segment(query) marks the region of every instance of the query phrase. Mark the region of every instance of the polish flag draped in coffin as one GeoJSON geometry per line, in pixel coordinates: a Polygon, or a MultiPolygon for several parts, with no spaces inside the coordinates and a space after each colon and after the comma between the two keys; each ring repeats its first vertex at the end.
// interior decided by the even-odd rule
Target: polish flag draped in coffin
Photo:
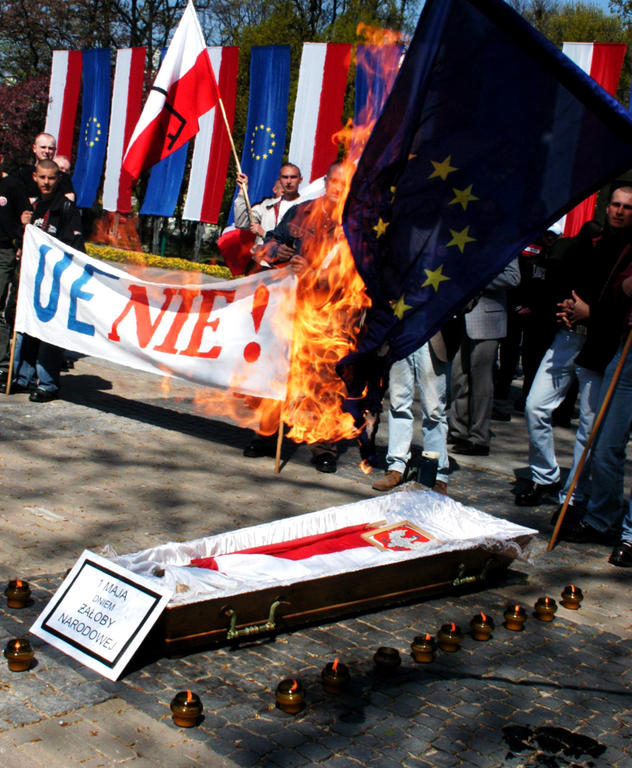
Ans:
{"type": "MultiPolygon", "coordinates": [[[[623,43],[590,43],[564,42],[562,51],[578,66],[592,78],[614,98],[616,93],[627,45],[623,43]]],[[[577,234],[583,223],[591,219],[594,215],[597,195],[593,194],[567,213],[559,222],[565,236],[573,236],[577,234]]]]}
{"type": "Polygon", "coordinates": [[[198,132],[200,117],[211,109],[219,100],[219,94],[210,59],[199,22],[192,2],[189,2],[167,51],[133,134],[123,162],[123,167],[135,180],[145,170],[179,149],[198,132]]]}

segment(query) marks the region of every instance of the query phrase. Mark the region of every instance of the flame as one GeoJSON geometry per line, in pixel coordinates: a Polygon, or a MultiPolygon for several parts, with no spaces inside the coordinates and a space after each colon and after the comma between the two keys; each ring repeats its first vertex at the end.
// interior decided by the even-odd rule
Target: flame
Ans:
{"type": "Polygon", "coordinates": [[[292,682],[293,682],[292,686],[290,687],[290,691],[296,691],[298,687],[298,682],[295,678],[292,682]]]}
{"type": "Polygon", "coordinates": [[[23,583],[20,579],[16,579],[16,580],[15,584],[16,588],[21,588],[23,587],[23,583]]]}
{"type": "Polygon", "coordinates": [[[189,703],[193,702],[193,695],[191,691],[187,689],[186,694],[186,702],[189,703]]]}
{"type": "Polygon", "coordinates": [[[481,611],[480,615],[483,623],[487,621],[487,617],[485,613],[481,611]]]}
{"type": "Polygon", "coordinates": [[[429,642],[432,640],[432,635],[428,634],[425,635],[425,639],[428,643],[429,642]]]}
{"type": "Polygon", "coordinates": [[[336,672],[339,661],[339,659],[340,658],[336,657],[333,663],[332,667],[332,671],[336,672]]]}
{"type": "Polygon", "coordinates": [[[107,245],[112,245],[118,248],[140,252],[142,250],[137,231],[138,227],[138,221],[136,217],[104,211],[101,217],[95,222],[92,234],[89,238],[91,242],[103,243],[107,245]]]}
{"type": "Polygon", "coordinates": [[[455,633],[456,627],[455,623],[451,622],[450,625],[450,631],[455,633]]]}
{"type": "Polygon", "coordinates": [[[515,613],[519,613],[521,609],[520,605],[515,605],[514,610],[515,613]]]}
{"type": "Polygon", "coordinates": [[[16,640],[14,644],[14,650],[17,651],[21,648],[21,644],[20,640],[16,640]]]}
{"type": "Polygon", "coordinates": [[[576,587],[574,585],[570,585],[570,590],[573,595],[576,591],[576,587]]]}
{"type": "Polygon", "coordinates": [[[363,459],[360,463],[359,467],[364,474],[370,474],[373,468],[371,464],[365,459],[363,459]]]}

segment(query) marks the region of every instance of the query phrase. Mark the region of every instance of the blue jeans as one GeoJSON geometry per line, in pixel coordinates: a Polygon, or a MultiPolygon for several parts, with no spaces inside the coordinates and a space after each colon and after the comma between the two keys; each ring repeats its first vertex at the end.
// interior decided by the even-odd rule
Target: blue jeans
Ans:
{"type": "MultiPolygon", "coordinates": [[[[548,484],[560,482],[560,470],[555,456],[552,417],[553,412],[564,399],[573,381],[578,378],[579,387],[580,417],[576,435],[573,462],[567,485],[572,477],[591,430],[599,395],[601,375],[576,365],[575,358],[583,346],[586,337],[568,329],[560,329],[541,361],[527,399],[525,413],[529,435],[529,458],[531,478],[536,484],[548,484]]],[[[584,503],[588,496],[589,461],[575,489],[572,502],[578,505],[584,503]]],[[[565,493],[563,489],[560,493],[560,500],[564,501],[565,493]]]]}
{"type": "MultiPolygon", "coordinates": [[[[632,426],[632,355],[628,354],[624,363],[607,412],[601,426],[593,451],[592,474],[592,493],[583,520],[598,530],[603,531],[613,528],[620,522],[622,514],[624,470],[626,448],[632,426]]],[[[621,356],[621,346],[606,370],[601,387],[601,400],[604,397],[621,356]]],[[[623,518],[621,539],[632,542],[632,497],[629,506],[623,518]]]]}
{"type": "Polygon", "coordinates": [[[39,340],[26,334],[18,334],[22,336],[19,351],[19,367],[15,378],[19,385],[25,387],[32,383],[37,383],[38,388],[46,391],[57,392],[59,388],[59,376],[62,360],[62,351],[59,347],[39,340]]]}
{"type": "Polygon", "coordinates": [[[390,408],[388,418],[388,438],[387,469],[395,470],[403,473],[410,458],[414,424],[413,407],[415,384],[419,387],[422,421],[423,445],[425,451],[433,451],[439,453],[437,479],[446,483],[449,464],[447,449],[446,386],[446,365],[436,357],[428,342],[405,358],[394,363],[390,370],[389,380],[390,408]]]}

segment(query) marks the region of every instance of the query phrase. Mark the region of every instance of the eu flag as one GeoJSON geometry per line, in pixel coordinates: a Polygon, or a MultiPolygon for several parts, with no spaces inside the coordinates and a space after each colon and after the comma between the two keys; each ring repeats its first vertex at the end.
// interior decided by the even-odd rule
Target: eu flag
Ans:
{"type": "Polygon", "coordinates": [[[81,126],[79,136],[77,156],[73,178],[77,207],[90,208],[94,203],[102,175],[106,152],[109,121],[110,69],[110,49],[92,49],[82,51],[83,86],[81,126]]]}
{"type": "Polygon", "coordinates": [[[402,359],[420,346],[469,301],[527,244],[570,208],[632,164],[632,119],[628,112],[501,0],[428,0],[394,86],[358,164],[345,207],[344,227],[357,267],[375,304],[358,352],[369,351],[389,340],[391,359],[402,359]]]}

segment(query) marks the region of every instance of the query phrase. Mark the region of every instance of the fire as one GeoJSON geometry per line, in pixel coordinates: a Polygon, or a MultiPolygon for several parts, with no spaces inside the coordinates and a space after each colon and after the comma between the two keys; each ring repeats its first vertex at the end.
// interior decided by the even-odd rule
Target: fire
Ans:
{"type": "Polygon", "coordinates": [[[451,622],[450,625],[450,631],[455,633],[456,627],[455,623],[451,622]]]}
{"type": "Polygon", "coordinates": [[[16,588],[21,588],[23,587],[23,583],[20,579],[16,579],[15,586],[16,584],[16,588]]]}
{"type": "Polygon", "coordinates": [[[483,623],[487,621],[487,617],[485,613],[481,611],[480,615],[483,623]]]}
{"type": "Polygon", "coordinates": [[[21,648],[21,644],[20,640],[16,640],[14,644],[14,650],[17,651],[21,648]]]}
{"type": "Polygon", "coordinates": [[[339,659],[340,658],[336,657],[333,663],[332,667],[332,671],[336,672],[339,661],[339,659]]]}
{"type": "Polygon", "coordinates": [[[298,688],[298,682],[295,678],[292,682],[293,682],[292,686],[290,687],[290,691],[296,691],[298,688]]]}
{"type": "Polygon", "coordinates": [[[192,692],[189,690],[187,690],[186,693],[186,702],[189,703],[193,702],[194,699],[193,698],[192,692]]]}
{"type": "Polygon", "coordinates": [[[127,250],[138,251],[142,250],[140,241],[137,233],[138,225],[137,217],[133,217],[104,211],[102,216],[95,223],[93,231],[90,240],[94,242],[103,243],[127,250]]]}
{"type": "Polygon", "coordinates": [[[363,459],[359,465],[361,470],[364,474],[370,474],[373,468],[371,464],[365,459],[363,459]]]}
{"type": "Polygon", "coordinates": [[[432,635],[428,634],[425,635],[425,639],[428,643],[429,642],[432,640],[432,635]]]}
{"type": "Polygon", "coordinates": [[[520,605],[515,605],[514,612],[517,613],[521,610],[520,605]]]}

